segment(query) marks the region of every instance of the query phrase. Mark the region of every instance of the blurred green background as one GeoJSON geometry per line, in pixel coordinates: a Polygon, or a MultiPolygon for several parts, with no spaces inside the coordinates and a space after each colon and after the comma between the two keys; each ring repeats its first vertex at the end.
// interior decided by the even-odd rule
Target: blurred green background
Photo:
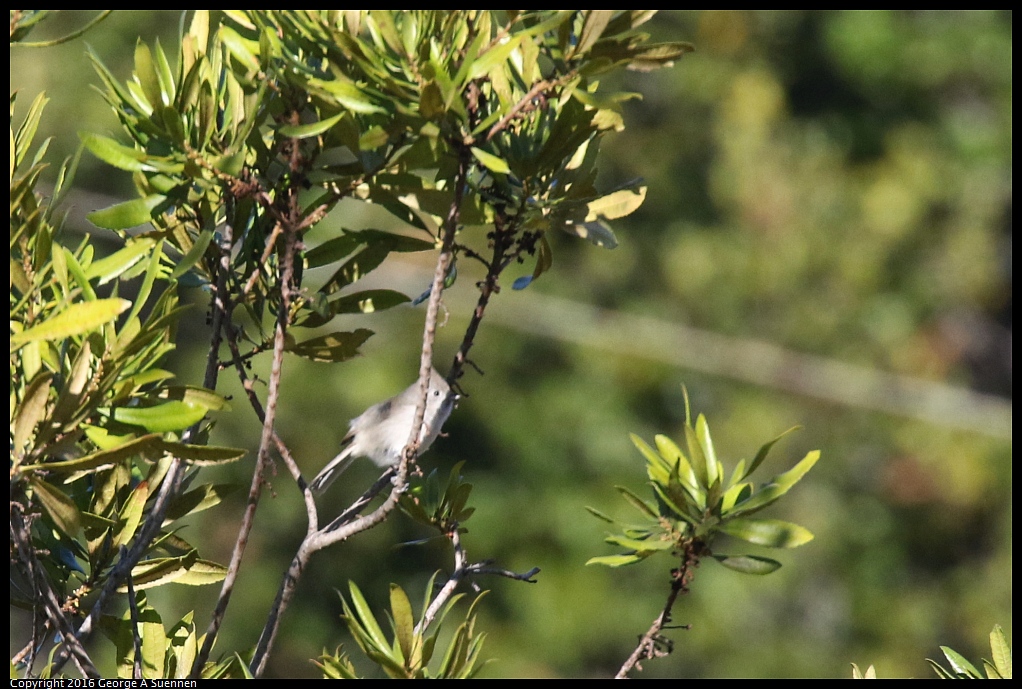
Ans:
{"type": "MultiPolygon", "coordinates": [[[[490,578],[480,626],[488,632],[486,676],[606,676],[614,673],[664,603],[669,579],[667,558],[619,570],[583,566],[588,557],[613,553],[586,504],[621,518],[630,515],[614,484],[644,491],[644,462],[627,435],[678,434],[684,413],[681,384],[710,423],[719,454],[729,467],[792,424],[805,428],[777,445],[760,478],[786,469],[811,449],[822,449],[823,460],[791,494],[764,516],[791,519],[814,531],[816,541],[778,556],[785,567],[765,578],[743,576],[706,561],[675,611],[674,654],[645,664],[644,677],[848,677],[850,663],[875,664],[881,677],[929,676],[925,660],[947,644],[975,661],[990,654],[986,634],[998,622],[1012,639],[1011,296],[1012,264],[1012,16],[1010,12],[663,12],[647,25],[657,39],[692,41],[698,50],[667,71],[617,75],[614,86],[643,94],[626,108],[626,129],[602,146],[604,188],[640,176],[650,185],[645,206],[614,225],[621,245],[609,252],[565,236],[553,237],[554,268],[527,290],[497,295],[471,354],[485,376],[468,371],[465,398],[423,464],[446,468],[463,459],[477,508],[464,541],[470,557],[520,571],[540,566],[537,585],[490,578]]],[[[415,375],[424,309],[405,306],[341,324],[376,330],[359,359],[338,367],[287,359],[279,430],[310,477],[334,454],[352,416],[408,384],[415,375]]],[[[287,615],[270,672],[282,676],[316,676],[307,659],[348,640],[335,591],[354,578],[372,601],[383,603],[392,580],[418,599],[429,574],[451,564],[444,544],[394,549],[392,543],[426,535],[400,515],[381,528],[315,558],[287,615]]],[[[117,123],[97,92],[85,42],[122,78],[128,74],[136,37],[174,47],[181,15],[173,12],[119,12],[78,41],[49,49],[12,49],[11,84],[25,105],[41,89],[51,98],[43,125],[53,137],[52,161],[74,152],[78,129],[119,136],[117,123]]],[[[305,524],[298,493],[282,471],[264,500],[218,651],[251,648],[305,524]]],[[[132,194],[129,178],[85,156],[77,177],[66,242],[90,230],[81,215],[132,194]]],[[[450,316],[438,335],[437,367],[446,371],[476,298],[474,268],[462,261],[460,278],[445,299],[450,316]]],[[[241,498],[202,515],[187,534],[209,558],[226,562],[236,533],[241,498]]],[[[203,293],[182,324],[175,368],[184,382],[197,383],[206,342],[203,293]]],[[[418,295],[427,285],[432,256],[390,260],[367,280],[418,295]]],[[[235,411],[218,419],[216,443],[256,448],[259,427],[235,388],[235,411]]],[[[152,595],[168,621],[191,609],[208,610],[219,588],[165,587],[152,595]]],[[[377,474],[365,461],[321,502],[338,507],[377,474]]],[[[62,35],[93,15],[67,11],[44,24],[31,38],[62,35]]],[[[309,235],[312,244],[342,227],[343,206],[309,235]]],[[[248,485],[251,456],[221,478],[248,485]]]]}

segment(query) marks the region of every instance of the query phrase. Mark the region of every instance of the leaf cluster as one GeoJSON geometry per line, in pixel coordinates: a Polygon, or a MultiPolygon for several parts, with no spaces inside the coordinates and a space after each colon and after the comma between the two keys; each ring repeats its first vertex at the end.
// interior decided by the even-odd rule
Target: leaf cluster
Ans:
{"type": "MultiPolygon", "coordinates": [[[[388,641],[387,637],[355,582],[349,582],[350,602],[342,596],[344,611],[343,619],[364,654],[384,670],[388,677],[398,679],[466,679],[474,677],[485,664],[479,655],[486,635],[475,631],[476,607],[484,594],[476,597],[450,639],[438,665],[431,669],[429,665],[434,657],[443,621],[461,598],[461,593],[450,598],[426,633],[421,622],[416,624],[409,599],[401,587],[394,584],[390,587],[390,609],[388,616],[393,638],[388,641]]],[[[354,668],[347,656],[339,650],[333,655],[324,653],[318,663],[326,678],[358,679],[354,668]]],[[[429,608],[435,576],[427,584],[427,593],[422,608],[423,612],[429,608]]]]}
{"type": "MultiPolygon", "coordinates": [[[[729,476],[716,454],[706,419],[701,413],[693,424],[686,394],[686,420],[683,431],[685,450],[664,434],[655,437],[656,450],[634,434],[630,438],[646,460],[646,470],[654,499],[646,501],[627,487],[618,486],[619,493],[643,516],[643,523],[623,527],[622,532],[607,536],[606,542],[627,549],[623,554],[590,558],[587,564],[601,564],[615,567],[637,563],[658,552],[675,553],[688,550],[695,543],[696,555],[706,553],[717,535],[725,534],[755,545],[776,548],[792,548],[808,543],[814,535],[802,526],[781,520],[750,517],[780,499],[809,471],[819,458],[819,451],[810,452],[792,468],[757,486],[747,479],[764,461],[772,447],[793,428],[764,444],[750,463],[740,459],[729,476]]],[[[726,567],[748,574],[766,574],[777,570],[782,564],[772,559],[751,555],[727,555],[714,553],[712,557],[726,567]]],[[[608,523],[618,523],[595,509],[588,508],[594,515],[608,523]]]]}
{"type": "MultiPolygon", "coordinates": [[[[244,452],[185,441],[184,431],[200,423],[209,411],[227,408],[223,398],[205,389],[171,384],[172,374],[159,366],[173,347],[174,327],[180,311],[160,239],[135,238],[109,256],[99,259],[87,238],[72,250],[58,243],[60,222],[53,210],[73,172],[68,162],[59,170],[54,197],[48,202],[36,190],[48,141],[29,156],[46,98],[40,94],[16,130],[14,126],[15,95],[11,97],[10,236],[11,274],[10,306],[11,506],[20,516],[12,521],[12,546],[24,555],[12,571],[11,604],[31,609],[52,592],[67,610],[88,610],[126,546],[132,542],[151,510],[172,461],[201,466],[237,460],[244,452]],[[135,279],[141,280],[133,302],[118,296],[122,283],[135,279]],[[49,555],[32,564],[35,553],[49,555]]],[[[136,589],[172,582],[196,585],[219,581],[224,568],[200,558],[194,547],[175,533],[174,521],[217,505],[226,487],[199,484],[170,502],[164,526],[131,574],[136,589]]]]}
{"type": "Polygon", "coordinates": [[[949,647],[941,646],[941,650],[950,665],[950,670],[931,659],[927,659],[937,676],[944,679],[1012,679],[1012,667],[1011,648],[1000,625],[995,625],[989,636],[992,661],[984,659],[982,673],[970,662],[961,655],[949,647]]]}
{"type": "MultiPolygon", "coordinates": [[[[118,592],[129,593],[172,581],[197,585],[224,577],[224,568],[202,559],[175,528],[176,520],[215,505],[227,489],[176,472],[182,463],[194,468],[238,459],[242,451],[208,446],[208,413],[229,408],[211,389],[171,384],[172,374],[160,366],[173,347],[178,286],[199,286],[213,294],[214,341],[207,370],[220,370],[219,338],[226,337],[236,365],[270,348],[316,361],[344,362],[374,333],[368,329],[323,331],[340,315],[378,311],[404,303],[409,297],[392,290],[353,287],[392,253],[437,250],[478,260],[487,267],[481,306],[508,266],[535,256],[534,272],[513,285],[522,289],[552,266],[551,230],[562,231],[609,249],[618,243],[609,223],[638,209],[646,191],[638,181],[598,192],[596,158],[601,137],[623,127],[619,108],[636,94],[605,92],[597,78],[617,68],[649,69],[667,65],[692,48],[683,43],[651,44],[639,27],[653,15],[648,11],[407,11],[194,10],[175,52],[138,42],[130,76],[123,81],[91,54],[105,99],[120,121],[124,139],[80,131],[83,149],[132,176],[138,197],[90,214],[94,224],[121,234],[124,247],[100,259],[87,239],[72,251],[54,240],[57,224],[34,190],[46,145],[31,159],[26,156],[45,100],[40,96],[17,131],[11,125],[11,330],[12,492],[21,501],[34,551],[47,552],[48,582],[68,608],[88,609],[128,546],[145,551],[118,592]],[[335,211],[341,203],[382,208],[392,221],[387,227],[359,227],[335,211]],[[169,496],[165,517],[153,520],[158,496],[169,496]],[[119,293],[129,279],[140,283],[131,301],[119,293]],[[239,353],[240,338],[250,339],[251,351],[239,353]]],[[[407,598],[397,586],[391,593],[395,643],[387,645],[355,587],[347,617],[366,654],[400,676],[471,676],[480,667],[472,607],[437,670],[426,671],[436,638],[413,626],[407,598]]],[[[167,632],[142,594],[127,597],[132,616],[106,623],[117,643],[120,672],[142,661],[144,677],[183,673],[197,640],[189,618],[167,632]]],[[[434,475],[404,503],[408,513],[450,535],[473,511],[466,504],[471,488],[455,470],[445,485],[434,475]]],[[[27,562],[11,601],[34,608],[44,592],[27,562]]],[[[38,16],[11,17],[23,37],[38,16]]],[[[12,540],[30,540],[12,526],[12,540]]],[[[445,288],[458,273],[450,263],[445,288]]]]}
{"type": "MultiPolygon", "coordinates": [[[[83,144],[97,157],[134,175],[140,197],[89,216],[99,226],[121,230],[149,222],[181,257],[173,273],[191,282],[212,283],[217,267],[216,241],[227,223],[242,251],[231,267],[235,298],[259,324],[268,306],[274,314],[278,252],[271,249],[282,225],[308,233],[343,199],[381,206],[406,228],[404,236],[382,231],[355,231],[341,218],[342,233],[312,241],[299,269],[330,268],[326,278],[297,296],[288,316],[295,325],[318,329],[340,314],[389,308],[408,299],[386,289],[337,295],[380,264],[393,251],[422,251],[435,247],[435,233],[456,199],[455,173],[463,153],[473,162],[469,193],[459,197],[462,223],[489,226],[489,242],[502,233],[492,264],[502,268],[538,251],[534,275],[515,284],[520,289],[552,266],[552,250],[544,234],[556,228],[610,249],[618,243],[607,222],[633,212],[644,200],[645,188],[636,183],[603,195],[595,189],[597,141],[607,132],[621,129],[620,104],[636,94],[603,94],[594,77],[614,68],[666,66],[691,48],[686,43],[651,45],[637,29],[652,14],[638,11],[195,11],[175,65],[160,45],[136,47],[134,73],[122,84],[94,57],[108,99],[132,142],[129,146],[95,133],[82,133],[83,144]]],[[[335,332],[292,344],[291,352],[317,361],[341,361],[351,356],[372,332],[335,332]]]]}

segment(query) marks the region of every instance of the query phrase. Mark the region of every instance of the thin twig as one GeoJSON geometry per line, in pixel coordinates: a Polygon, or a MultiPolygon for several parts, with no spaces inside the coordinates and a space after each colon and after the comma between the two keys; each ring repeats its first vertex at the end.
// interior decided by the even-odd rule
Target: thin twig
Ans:
{"type": "Polygon", "coordinates": [[[666,655],[671,651],[671,643],[659,634],[671,620],[671,611],[679,595],[688,592],[688,586],[694,574],[694,568],[699,564],[699,558],[705,551],[705,546],[698,540],[689,540],[684,544],[680,566],[672,572],[671,589],[664,607],[629,657],[618,670],[615,679],[627,679],[627,673],[633,669],[642,670],[641,661],[666,655]],[[660,650],[659,646],[666,646],[666,650],[660,650]]]}
{"type": "MultiPolygon", "coordinates": [[[[142,656],[142,641],[139,631],[140,621],[133,583],[133,580],[129,572],[126,582],[129,607],[134,656],[133,659],[132,677],[137,680],[143,678],[142,656]]],[[[126,548],[123,544],[120,549],[122,559],[126,554],[126,548]]]]}
{"type": "Polygon", "coordinates": [[[397,508],[401,494],[407,489],[410,465],[417,452],[421,430],[424,420],[430,370],[432,363],[432,346],[445,276],[453,256],[453,248],[465,190],[470,156],[468,146],[459,145],[459,169],[455,183],[455,195],[443,229],[443,241],[434,276],[425,322],[422,353],[420,360],[420,395],[408,443],[391,479],[392,489],[382,504],[369,514],[347,522],[344,526],[331,525],[307,536],[299,547],[284,576],[260,638],[250,667],[254,676],[262,677],[278,630],[281,617],[291,601],[302,573],[313,553],[381,523],[397,508]]]}
{"type": "Polygon", "coordinates": [[[487,567],[492,561],[471,564],[467,564],[467,556],[461,541],[458,525],[454,524],[448,536],[451,541],[454,551],[454,570],[440,590],[431,602],[415,629],[416,634],[420,634],[429,627],[462,581],[471,576],[488,574],[501,576],[530,583],[538,583],[532,578],[541,571],[537,566],[524,573],[515,573],[508,570],[487,567]]]}
{"type": "MultiPolygon", "coordinates": [[[[258,503],[259,489],[262,483],[261,463],[257,461],[257,468],[254,474],[245,511],[226,574],[201,647],[193,662],[190,672],[191,678],[200,678],[204,666],[211,652],[231,597],[254,518],[255,507],[258,503]]],[[[227,221],[219,244],[220,252],[217,270],[216,291],[213,306],[214,351],[219,352],[220,337],[225,329],[228,333],[228,342],[232,352],[237,352],[236,332],[225,320],[231,316],[231,300],[229,292],[230,260],[233,244],[233,197],[228,195],[227,212],[227,221]]]]}
{"type": "Polygon", "coordinates": [[[62,664],[71,659],[80,673],[86,678],[101,678],[100,674],[75,633],[70,617],[63,609],[52,587],[43,567],[38,562],[24,514],[23,505],[13,500],[10,504],[10,530],[11,538],[18,553],[18,562],[27,568],[26,575],[34,590],[34,598],[41,601],[51,626],[58,630],[63,640],[63,647],[61,653],[63,660],[62,664]]]}

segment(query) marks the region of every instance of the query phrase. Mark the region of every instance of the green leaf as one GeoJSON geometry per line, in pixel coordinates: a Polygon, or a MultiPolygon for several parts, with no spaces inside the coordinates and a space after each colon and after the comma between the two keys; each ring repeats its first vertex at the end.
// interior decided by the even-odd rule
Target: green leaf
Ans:
{"type": "Polygon", "coordinates": [[[757,545],[778,548],[792,548],[805,544],[813,539],[813,534],[802,526],[781,520],[739,518],[725,521],[718,529],[722,532],[757,545]]]}
{"type": "Polygon", "coordinates": [[[494,46],[472,61],[469,71],[468,80],[475,80],[487,74],[494,68],[504,63],[510,55],[526,37],[526,33],[521,33],[494,46]]]}
{"type": "Polygon", "coordinates": [[[150,254],[157,241],[151,238],[138,238],[131,241],[123,248],[103,259],[93,262],[85,271],[86,276],[89,280],[98,279],[100,285],[106,284],[119,276],[150,254]]]}
{"type": "Polygon", "coordinates": [[[178,263],[169,277],[173,280],[178,279],[190,270],[203,256],[213,237],[213,232],[210,230],[203,230],[196,239],[191,247],[178,263]]]}
{"type": "Polygon", "coordinates": [[[671,66],[675,60],[694,50],[694,45],[683,42],[671,42],[667,43],[651,44],[631,53],[627,68],[634,71],[651,71],[658,68],[671,66]]]}
{"type": "Polygon", "coordinates": [[[738,480],[743,480],[754,472],[765,459],[772,447],[785,436],[794,431],[800,429],[799,425],[788,429],[761,447],[746,472],[740,476],[738,480]]]}
{"type": "Polygon", "coordinates": [[[379,290],[368,290],[345,295],[328,303],[333,314],[356,313],[371,313],[389,308],[410,301],[409,296],[393,290],[381,289],[379,290]]]}
{"type": "Polygon", "coordinates": [[[610,22],[614,14],[614,10],[589,10],[584,23],[576,46],[572,54],[573,57],[584,55],[598,41],[610,22]]]}
{"type": "Polygon", "coordinates": [[[170,401],[165,403],[148,407],[117,407],[112,410],[112,417],[118,422],[141,427],[150,432],[161,433],[182,430],[200,421],[206,414],[208,410],[205,406],[179,401],[170,401]]]}
{"type": "Polygon", "coordinates": [[[606,543],[619,546],[640,553],[659,551],[668,551],[673,549],[677,546],[673,541],[653,538],[643,539],[633,539],[618,535],[610,535],[604,539],[606,543]]]}
{"type": "Polygon", "coordinates": [[[366,243],[365,239],[360,238],[358,233],[351,232],[328,240],[306,252],[304,256],[307,268],[311,269],[329,264],[348,256],[362,244],[366,243]]]}
{"type": "Polygon", "coordinates": [[[979,679],[983,677],[976,667],[963,656],[949,647],[941,646],[940,648],[951,665],[953,671],[958,674],[966,675],[972,678],[979,679]]]}
{"type": "Polygon", "coordinates": [[[190,404],[204,406],[209,410],[230,411],[232,407],[225,398],[213,391],[198,386],[185,385],[181,386],[170,386],[161,391],[160,396],[169,399],[182,401],[190,404]]]}
{"type": "Polygon", "coordinates": [[[510,174],[510,169],[506,161],[499,157],[483,150],[477,147],[471,147],[471,151],[473,155],[481,164],[492,172],[500,174],[510,174]]]}
{"type": "Polygon", "coordinates": [[[634,506],[639,512],[654,520],[658,519],[658,513],[653,509],[637,495],[625,486],[614,486],[628,503],[634,506]]]}
{"type": "Polygon", "coordinates": [[[27,449],[27,445],[36,426],[45,414],[51,388],[52,374],[44,371],[34,377],[25,391],[23,399],[18,406],[14,424],[13,452],[22,457],[27,449]]]}
{"type": "Polygon", "coordinates": [[[596,509],[586,505],[585,509],[599,519],[608,523],[612,524],[617,523],[613,519],[609,517],[602,512],[596,509]]]}
{"type": "Polygon", "coordinates": [[[410,602],[407,595],[400,586],[392,583],[390,587],[390,602],[396,639],[403,657],[406,662],[412,659],[412,655],[414,639],[414,629],[415,623],[410,602]]]}
{"type": "Polygon", "coordinates": [[[1011,650],[1001,626],[996,624],[990,634],[990,641],[991,651],[994,668],[1000,677],[1007,679],[1012,679],[1012,657],[1011,650]]]}
{"type": "Polygon", "coordinates": [[[118,516],[117,526],[113,535],[112,546],[115,551],[122,545],[127,545],[133,537],[142,519],[146,502],[149,497],[149,485],[147,481],[141,481],[132,491],[122,507],[118,516]]]}
{"type": "Polygon", "coordinates": [[[152,457],[159,452],[160,437],[155,434],[150,434],[129,441],[110,449],[104,449],[100,451],[80,458],[53,462],[49,461],[42,464],[22,467],[22,471],[33,468],[44,467],[50,471],[82,471],[113,465],[137,455],[152,457]]]}
{"type": "Polygon", "coordinates": [[[122,145],[111,139],[95,134],[84,132],[79,132],[79,136],[86,148],[102,161],[116,168],[132,172],[147,170],[147,166],[143,163],[144,153],[135,149],[122,145]]]}
{"type": "Polygon", "coordinates": [[[383,649],[388,648],[388,644],[385,636],[378,624],[369,606],[357,585],[353,581],[349,581],[349,589],[352,605],[358,618],[357,621],[377,647],[383,649]]]}
{"type": "Polygon", "coordinates": [[[116,168],[131,172],[161,172],[169,174],[180,174],[184,169],[183,163],[151,155],[143,151],[122,145],[111,139],[96,134],[85,132],[79,132],[79,136],[86,148],[98,158],[116,168]]]}
{"type": "Polygon", "coordinates": [[[310,339],[300,343],[292,343],[285,346],[285,350],[302,357],[313,361],[332,362],[338,362],[350,359],[358,354],[358,349],[374,332],[367,329],[358,329],[352,332],[336,332],[310,339]]]}
{"type": "Polygon", "coordinates": [[[342,111],[340,114],[320,121],[303,125],[288,125],[280,127],[278,131],[282,136],[299,139],[309,138],[324,133],[338,123],[347,113],[342,111]]]}
{"type": "Polygon", "coordinates": [[[59,340],[94,330],[112,321],[119,314],[130,308],[131,302],[125,299],[110,298],[91,301],[75,303],[60,313],[27,330],[10,336],[12,351],[28,342],[42,340],[50,341],[59,340]]]}
{"type": "Polygon", "coordinates": [[[152,220],[153,211],[166,201],[166,196],[154,194],[145,197],[125,202],[88,214],[87,219],[98,227],[114,230],[124,230],[148,223],[152,220]]]}
{"type": "Polygon", "coordinates": [[[64,534],[72,538],[78,537],[81,529],[82,516],[77,506],[65,493],[40,478],[33,476],[29,481],[34,490],[34,495],[50,517],[56,527],[64,534]]]}
{"type": "Polygon", "coordinates": [[[160,450],[180,459],[193,466],[213,466],[236,461],[244,456],[247,451],[239,448],[186,444],[161,440],[153,445],[160,450]]]}
{"type": "Polygon", "coordinates": [[[167,508],[166,520],[171,521],[179,519],[189,515],[199,513],[220,503],[225,496],[237,491],[240,486],[229,484],[206,484],[185,493],[176,498],[167,508]]]}
{"type": "Polygon", "coordinates": [[[667,460],[673,472],[675,464],[677,467],[677,472],[679,479],[689,487],[695,489],[698,485],[695,474],[687,458],[674,441],[666,435],[658,434],[654,439],[660,456],[667,460]]]}
{"type": "Polygon", "coordinates": [[[631,554],[624,554],[622,555],[600,556],[591,558],[584,564],[588,565],[599,564],[612,567],[618,567],[633,564],[642,561],[647,555],[631,554]]]}
{"type": "MultiPolygon", "coordinates": [[[[216,563],[198,559],[196,552],[192,551],[184,556],[171,558],[154,558],[141,562],[132,569],[132,582],[135,589],[140,591],[170,583],[193,585],[203,585],[215,583],[222,580],[226,574],[226,568],[216,563]]],[[[127,586],[118,587],[119,592],[126,592],[127,586]]]]}
{"type": "Polygon", "coordinates": [[[818,460],[821,454],[817,449],[809,453],[792,469],[777,476],[768,484],[756,491],[747,499],[736,504],[731,514],[735,516],[760,510],[776,501],[790,490],[812,467],[818,460]]]}
{"type": "Polygon", "coordinates": [[[185,585],[197,586],[213,584],[222,581],[225,577],[227,573],[227,568],[218,563],[201,559],[197,559],[194,563],[190,564],[181,575],[174,578],[173,583],[185,585]]]}
{"type": "Polygon", "coordinates": [[[159,82],[153,62],[151,52],[148,47],[139,39],[136,44],[135,55],[135,75],[151,107],[162,105],[161,91],[159,82]]]}
{"type": "Polygon", "coordinates": [[[616,237],[610,227],[604,222],[598,220],[593,222],[573,223],[564,223],[560,228],[567,233],[582,238],[598,247],[610,249],[616,248],[618,244],[616,237]]]}
{"type": "Polygon", "coordinates": [[[370,151],[378,148],[384,145],[389,141],[390,135],[384,128],[378,125],[374,125],[359,136],[358,143],[359,150],[364,151],[370,151]]]}
{"type": "Polygon", "coordinates": [[[739,572],[748,574],[761,575],[772,573],[781,567],[780,563],[771,559],[756,556],[744,555],[740,556],[714,555],[712,557],[726,567],[739,572]]]}

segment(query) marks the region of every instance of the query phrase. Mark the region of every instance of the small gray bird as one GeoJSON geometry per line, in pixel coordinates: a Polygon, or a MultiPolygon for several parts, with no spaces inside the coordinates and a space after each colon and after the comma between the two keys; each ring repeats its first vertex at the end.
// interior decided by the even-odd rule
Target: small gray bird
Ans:
{"type": "MultiPolygon", "coordinates": [[[[310,486],[315,492],[324,491],[357,457],[368,457],[379,466],[384,467],[396,464],[410,436],[420,392],[418,380],[402,392],[387,400],[372,406],[349,423],[349,430],[342,442],[342,450],[313,480],[310,486]]],[[[425,452],[435,440],[459,397],[452,391],[444,378],[433,368],[430,373],[424,421],[420,436],[419,456],[425,452]]]]}

